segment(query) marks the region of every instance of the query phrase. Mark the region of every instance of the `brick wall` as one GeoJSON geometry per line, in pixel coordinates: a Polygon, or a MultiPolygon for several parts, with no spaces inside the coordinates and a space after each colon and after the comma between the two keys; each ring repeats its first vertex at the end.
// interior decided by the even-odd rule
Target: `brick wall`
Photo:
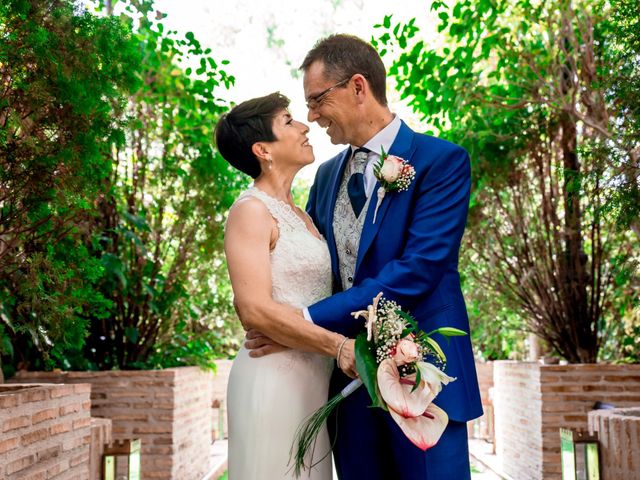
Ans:
{"type": "Polygon", "coordinates": [[[589,431],[597,432],[600,444],[600,459],[602,478],[606,479],[627,480],[637,480],[640,476],[640,408],[635,408],[589,411],[589,431]]]}
{"type": "Polygon", "coordinates": [[[540,380],[540,373],[535,364],[496,361],[494,365],[494,388],[493,392],[495,443],[495,449],[503,471],[515,479],[541,479],[542,461],[541,403],[540,380]]]}
{"type": "Polygon", "coordinates": [[[476,362],[476,368],[480,392],[482,404],[485,405],[490,403],[489,396],[489,390],[493,385],[493,362],[476,362]]]}
{"type": "Polygon", "coordinates": [[[493,441],[493,405],[490,399],[489,391],[493,386],[493,362],[475,362],[481,398],[484,414],[479,418],[468,423],[468,433],[471,438],[479,438],[493,441]]]}
{"type": "Polygon", "coordinates": [[[89,478],[89,456],[91,439],[90,422],[90,385],[83,384],[73,385],[38,385],[0,384],[0,478],[8,480],[35,480],[54,478],[61,480],[79,479],[84,480],[89,478]]]}
{"type": "Polygon", "coordinates": [[[619,407],[629,407],[640,404],[640,365],[609,365],[605,364],[559,365],[543,365],[533,362],[494,361],[494,397],[496,450],[503,472],[516,479],[536,479],[555,480],[561,478],[560,441],[559,428],[586,429],[588,413],[598,400],[614,404],[619,407]]]}
{"type": "Polygon", "coordinates": [[[219,407],[214,409],[214,414],[213,422],[216,438],[228,438],[227,409],[227,388],[229,376],[233,360],[216,360],[217,369],[213,379],[213,400],[215,405],[219,405],[219,407]],[[220,431],[222,426],[222,432],[220,431]]]}
{"type": "Polygon", "coordinates": [[[105,445],[112,443],[112,422],[110,419],[91,417],[91,438],[90,461],[89,467],[90,469],[90,480],[101,480],[103,475],[103,456],[105,449],[105,445]]]}
{"type": "Polygon", "coordinates": [[[212,397],[212,375],[203,373],[200,369],[189,369],[176,376],[175,381],[173,443],[175,453],[172,467],[173,479],[180,479],[189,480],[202,478],[211,467],[211,451],[213,422],[212,397]]]}
{"type": "Polygon", "coordinates": [[[90,383],[92,387],[91,396],[91,414],[96,417],[112,419],[112,435],[114,440],[141,438],[141,470],[143,480],[191,480],[201,478],[211,466],[212,421],[212,374],[203,371],[196,367],[181,367],[172,369],[144,371],[64,372],[20,372],[15,380],[25,383],[46,381],[65,384],[90,383]]]}

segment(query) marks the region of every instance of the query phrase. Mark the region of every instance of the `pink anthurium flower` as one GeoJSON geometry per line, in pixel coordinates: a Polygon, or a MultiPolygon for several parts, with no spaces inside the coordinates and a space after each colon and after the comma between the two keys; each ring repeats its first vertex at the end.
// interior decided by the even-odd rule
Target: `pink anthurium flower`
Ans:
{"type": "Polygon", "coordinates": [[[444,431],[448,423],[448,416],[445,411],[431,403],[427,408],[423,415],[407,418],[397,413],[392,408],[389,411],[392,417],[409,440],[420,449],[424,451],[436,444],[444,431]]]}
{"type": "Polygon", "coordinates": [[[415,417],[423,414],[435,396],[425,383],[421,382],[421,384],[416,390],[412,391],[415,384],[415,374],[410,375],[401,378],[395,362],[391,359],[385,359],[380,364],[377,371],[377,378],[379,390],[382,397],[390,409],[402,416],[407,417],[415,417]]]}

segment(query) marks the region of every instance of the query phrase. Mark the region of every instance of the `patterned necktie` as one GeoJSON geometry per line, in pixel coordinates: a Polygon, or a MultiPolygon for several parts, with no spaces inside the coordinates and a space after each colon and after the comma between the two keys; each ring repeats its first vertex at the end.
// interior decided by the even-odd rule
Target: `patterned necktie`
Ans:
{"type": "Polygon", "coordinates": [[[347,190],[353,210],[357,218],[360,214],[367,200],[364,183],[364,172],[367,162],[369,150],[365,148],[358,148],[354,153],[353,160],[352,158],[353,166],[352,172],[347,185],[347,190]]]}

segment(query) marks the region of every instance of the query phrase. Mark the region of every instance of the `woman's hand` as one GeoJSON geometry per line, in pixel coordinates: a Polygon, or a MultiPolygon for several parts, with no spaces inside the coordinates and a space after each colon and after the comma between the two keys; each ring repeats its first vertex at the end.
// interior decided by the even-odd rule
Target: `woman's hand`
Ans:
{"type": "Polygon", "coordinates": [[[345,374],[351,378],[358,378],[358,373],[356,369],[355,356],[355,340],[348,338],[340,350],[337,359],[337,365],[345,374]]]}

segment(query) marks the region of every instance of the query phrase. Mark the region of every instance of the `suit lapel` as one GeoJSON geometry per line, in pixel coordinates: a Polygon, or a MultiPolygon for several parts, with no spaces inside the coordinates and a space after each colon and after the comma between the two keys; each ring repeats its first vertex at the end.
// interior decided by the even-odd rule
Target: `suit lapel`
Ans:
{"type": "MultiPolygon", "coordinates": [[[[358,252],[355,273],[357,275],[364,256],[378,233],[384,220],[385,214],[391,202],[396,195],[401,195],[405,192],[387,192],[378,210],[375,225],[373,222],[374,213],[378,199],[377,192],[380,185],[377,181],[369,204],[362,232],[358,252]]],[[[388,153],[407,160],[411,163],[411,158],[415,149],[413,146],[413,138],[415,134],[403,121],[400,129],[388,153]]]]}
{"type": "Polygon", "coordinates": [[[339,273],[338,258],[337,249],[334,235],[333,226],[335,207],[338,193],[345,169],[348,162],[349,154],[351,150],[348,147],[342,154],[342,158],[339,160],[337,168],[335,168],[331,175],[329,183],[330,189],[331,187],[330,194],[329,214],[327,217],[327,225],[325,225],[325,229],[327,240],[331,255],[332,269],[336,281],[341,285],[341,281],[339,273]]]}

